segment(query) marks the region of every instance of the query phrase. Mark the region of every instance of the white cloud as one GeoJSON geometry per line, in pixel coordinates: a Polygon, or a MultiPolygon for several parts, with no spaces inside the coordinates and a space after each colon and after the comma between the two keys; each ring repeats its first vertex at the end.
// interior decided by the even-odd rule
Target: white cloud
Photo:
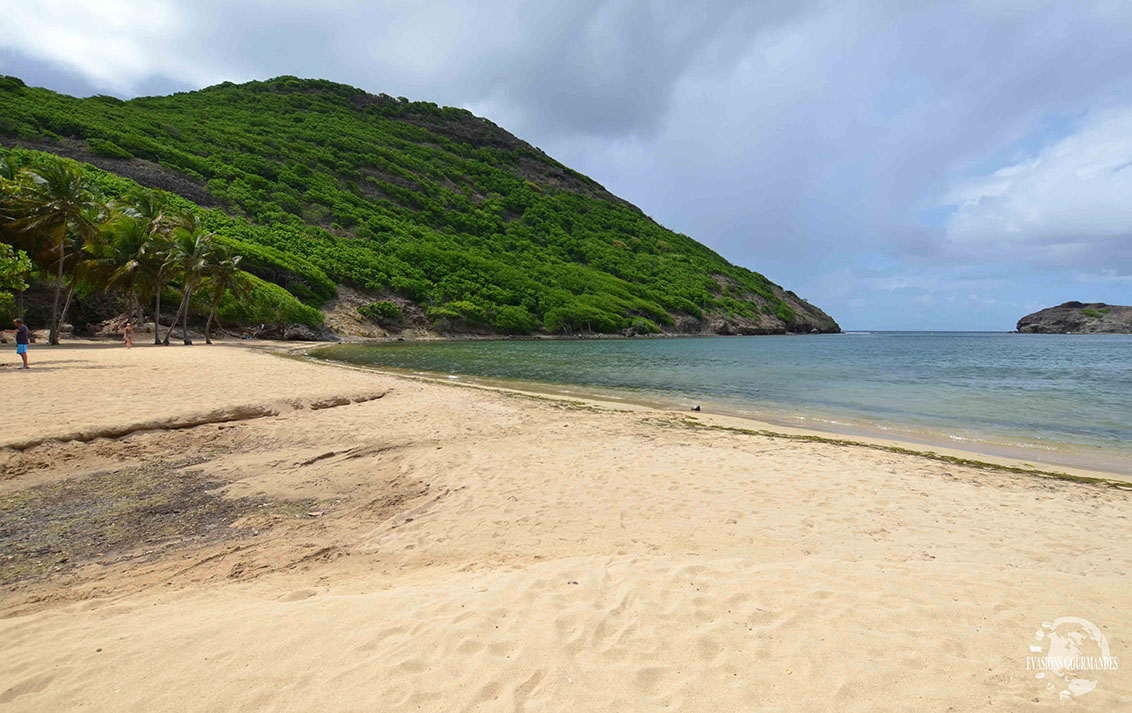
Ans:
{"type": "Polygon", "coordinates": [[[953,248],[980,258],[1016,254],[1020,260],[1041,264],[1111,267],[1110,260],[1127,260],[1132,249],[1132,106],[1088,116],[1074,133],[1045,147],[1033,158],[957,184],[947,193],[944,203],[957,206],[945,229],[953,248]]]}
{"type": "Polygon", "coordinates": [[[206,69],[199,57],[188,57],[177,53],[171,40],[188,29],[188,18],[178,4],[169,0],[100,0],[96,2],[75,2],[67,0],[0,0],[0,45],[77,72],[89,78],[94,85],[111,91],[128,92],[139,82],[155,75],[175,76],[180,79],[203,84],[219,75],[206,69]]]}

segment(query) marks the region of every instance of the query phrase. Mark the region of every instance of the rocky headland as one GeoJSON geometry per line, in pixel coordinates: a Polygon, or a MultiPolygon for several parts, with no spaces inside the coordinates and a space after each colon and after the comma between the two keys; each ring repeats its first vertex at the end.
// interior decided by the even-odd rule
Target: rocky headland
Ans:
{"type": "Polygon", "coordinates": [[[1090,334],[1113,333],[1132,333],[1132,306],[1109,305],[1104,303],[1084,303],[1076,301],[1070,301],[1057,306],[1044,309],[1025,316],[1017,322],[1017,331],[1021,333],[1073,333],[1090,334]]]}

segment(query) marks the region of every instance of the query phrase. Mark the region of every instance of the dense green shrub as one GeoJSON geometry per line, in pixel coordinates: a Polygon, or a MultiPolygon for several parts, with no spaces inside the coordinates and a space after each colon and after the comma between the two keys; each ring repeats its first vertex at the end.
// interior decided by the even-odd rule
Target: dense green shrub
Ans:
{"type": "Polygon", "coordinates": [[[124,159],[128,159],[134,157],[131,153],[110,141],[96,138],[87,139],[87,145],[94,154],[107,157],[124,159]]]}
{"type": "Polygon", "coordinates": [[[538,321],[524,306],[505,305],[497,309],[492,319],[492,325],[501,331],[508,334],[528,334],[538,328],[538,321]]]}
{"type": "Polygon", "coordinates": [[[0,243],[0,329],[7,329],[12,319],[17,316],[14,292],[25,290],[29,286],[28,279],[34,269],[32,259],[23,251],[15,248],[5,243],[0,243]]]}
{"type": "Polygon", "coordinates": [[[606,333],[614,333],[620,330],[624,324],[624,319],[592,307],[578,304],[551,309],[544,316],[544,324],[547,332],[564,334],[589,332],[606,333]]]}
{"type": "Polygon", "coordinates": [[[12,321],[16,316],[16,309],[15,296],[8,292],[0,291],[0,324],[2,324],[4,329],[8,328],[12,321]]]}
{"type": "Polygon", "coordinates": [[[454,329],[471,327],[484,324],[484,317],[482,309],[472,302],[459,300],[429,307],[425,314],[433,323],[437,327],[441,329],[454,329]]]}
{"type": "Polygon", "coordinates": [[[795,313],[783,303],[775,304],[774,311],[775,315],[781,320],[788,325],[790,325],[794,323],[796,319],[795,313]]]}
{"type": "Polygon", "coordinates": [[[400,321],[402,317],[401,311],[397,304],[387,301],[379,301],[360,307],[359,312],[363,316],[376,322],[385,324],[394,323],[400,321]]]}
{"type": "Polygon", "coordinates": [[[653,334],[660,333],[662,330],[656,323],[648,319],[639,317],[633,319],[629,329],[635,334],[653,334]]]}
{"type": "Polygon", "coordinates": [[[295,323],[317,328],[323,324],[323,316],[321,312],[300,302],[282,287],[249,275],[253,285],[248,296],[238,301],[227,297],[221,305],[218,314],[223,320],[252,324],[263,324],[277,327],[295,323]]]}

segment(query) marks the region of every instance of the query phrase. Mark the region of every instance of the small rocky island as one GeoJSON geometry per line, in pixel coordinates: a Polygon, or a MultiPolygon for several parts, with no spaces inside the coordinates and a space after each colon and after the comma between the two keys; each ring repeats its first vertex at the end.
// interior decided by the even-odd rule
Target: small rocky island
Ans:
{"type": "Polygon", "coordinates": [[[1084,303],[1076,301],[1070,301],[1057,306],[1044,309],[1021,318],[1017,324],[1017,332],[1022,333],[1066,333],[1089,334],[1114,333],[1132,333],[1132,306],[1109,305],[1104,303],[1084,303]]]}

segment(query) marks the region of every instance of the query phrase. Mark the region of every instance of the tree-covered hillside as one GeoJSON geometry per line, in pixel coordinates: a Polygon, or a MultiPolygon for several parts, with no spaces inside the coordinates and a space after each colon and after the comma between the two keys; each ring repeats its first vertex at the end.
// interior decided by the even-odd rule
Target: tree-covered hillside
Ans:
{"type": "MultiPolygon", "coordinates": [[[[754,272],[733,265],[694,240],[661,227],[636,208],[495,125],[464,110],[378,95],[326,81],[284,77],[239,85],[225,83],[199,91],[125,101],[103,96],[79,99],[24,85],[18,78],[0,77],[0,144],[66,155],[147,186],[167,190],[196,205],[205,225],[245,255],[244,269],[284,288],[312,307],[323,307],[343,284],[372,298],[376,305],[361,315],[392,330],[405,326],[409,313],[441,330],[508,333],[658,331],[743,333],[837,331],[837,324],[822,312],[754,272]]],[[[102,180],[110,194],[119,189],[102,180]]]]}

